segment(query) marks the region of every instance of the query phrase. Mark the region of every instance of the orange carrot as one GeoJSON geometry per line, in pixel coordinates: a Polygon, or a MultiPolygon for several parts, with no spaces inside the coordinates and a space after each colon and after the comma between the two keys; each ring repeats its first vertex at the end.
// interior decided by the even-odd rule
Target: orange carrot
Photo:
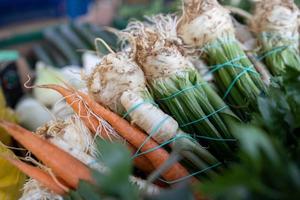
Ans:
{"type": "Polygon", "coordinates": [[[13,158],[9,156],[1,156],[9,162],[16,167],[25,174],[34,179],[40,182],[41,184],[55,193],[59,195],[64,195],[68,193],[69,192],[69,188],[61,183],[60,182],[60,186],[57,182],[55,182],[51,176],[42,170],[38,168],[27,164],[17,159],[13,158]]]}
{"type": "MultiPolygon", "coordinates": [[[[60,91],[58,92],[63,93],[63,97],[64,96],[66,101],[80,117],[81,119],[84,123],[91,131],[91,132],[96,133],[98,125],[99,126],[100,125],[98,120],[97,120],[95,116],[91,115],[88,115],[88,113],[83,102],[82,101],[78,101],[78,97],[75,96],[73,92],[64,88],[55,86],[56,85],[51,85],[52,89],[56,88],[55,90],[60,91]],[[60,89],[65,89],[63,90],[60,89]]],[[[137,168],[146,173],[150,173],[155,170],[154,169],[153,165],[151,163],[148,159],[143,156],[141,156],[134,159],[134,164],[137,168]]],[[[109,138],[107,133],[103,130],[99,133],[103,138],[108,139],[118,140],[119,139],[111,135],[109,138]]],[[[134,148],[129,144],[128,145],[128,149],[133,153],[137,152],[135,148],[134,148]]],[[[47,88],[49,86],[42,86],[40,87],[45,87],[47,88]]]]}
{"type": "MultiPolygon", "coordinates": [[[[125,139],[136,148],[139,148],[142,144],[147,138],[147,135],[137,128],[132,126],[129,122],[97,103],[87,95],[80,92],[77,92],[80,96],[93,112],[104,119],[125,139]]],[[[168,160],[169,156],[168,152],[162,148],[158,148],[157,150],[145,154],[145,157],[147,157],[155,168],[159,168],[162,164],[168,160]]],[[[188,173],[186,169],[178,163],[172,166],[169,170],[162,175],[167,181],[173,181],[179,179],[188,175],[188,173]]],[[[65,97],[67,96],[69,90],[61,86],[57,85],[44,85],[40,87],[56,90],[65,97]]],[[[151,139],[144,144],[144,145],[141,149],[141,153],[158,147],[157,143],[151,139]]]]}
{"type": "Polygon", "coordinates": [[[46,140],[35,135],[31,132],[15,124],[0,120],[0,126],[4,128],[10,135],[27,149],[33,153],[36,157],[53,170],[54,174],[63,179],[69,186],[73,188],[77,188],[79,180],[84,180],[93,183],[93,182],[89,168],[81,162],[69,154],[46,140]]]}

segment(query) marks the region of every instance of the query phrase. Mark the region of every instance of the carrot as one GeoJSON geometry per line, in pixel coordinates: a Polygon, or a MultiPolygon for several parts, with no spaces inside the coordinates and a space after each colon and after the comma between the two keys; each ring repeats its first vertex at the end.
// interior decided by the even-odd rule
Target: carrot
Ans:
{"type": "Polygon", "coordinates": [[[64,195],[68,193],[69,192],[69,188],[60,183],[60,185],[56,182],[53,179],[50,175],[38,168],[27,164],[17,159],[13,158],[9,156],[3,156],[5,155],[1,156],[25,174],[32,178],[37,180],[38,181],[47,188],[59,195],[64,195]]]}
{"type": "MultiPolygon", "coordinates": [[[[44,86],[39,86],[42,87],[53,89],[59,92],[60,93],[62,93],[65,98],[66,101],[80,117],[81,119],[88,128],[94,133],[96,133],[98,125],[99,126],[100,125],[98,120],[97,120],[95,116],[91,115],[89,115],[87,111],[83,102],[82,101],[78,101],[78,97],[74,96],[74,92],[71,91],[61,87],[59,87],[55,85],[48,85],[44,86]]],[[[153,165],[151,163],[148,159],[143,156],[141,156],[134,159],[134,165],[139,169],[146,173],[150,173],[155,170],[154,169],[153,165]]],[[[103,130],[100,134],[103,138],[108,139],[118,140],[118,138],[111,136],[110,138],[107,133],[103,130]]],[[[137,152],[135,148],[134,148],[129,144],[128,145],[128,149],[133,153],[137,152]]]]}
{"type": "Polygon", "coordinates": [[[0,120],[0,126],[4,128],[10,135],[27,149],[30,151],[40,160],[47,166],[51,168],[56,175],[64,180],[69,186],[73,188],[77,188],[79,180],[84,180],[93,183],[93,182],[89,168],[81,162],[69,154],[46,140],[35,135],[31,132],[15,124],[0,120]]]}
{"type": "MultiPolygon", "coordinates": [[[[146,134],[137,128],[130,125],[131,124],[116,114],[105,108],[96,102],[87,95],[80,92],[77,92],[80,96],[94,113],[103,118],[109,123],[110,123],[115,130],[125,139],[136,148],[139,148],[142,144],[147,138],[146,134]]],[[[158,148],[158,144],[150,138],[144,145],[141,149],[142,152],[157,148],[158,149],[144,155],[147,157],[155,168],[159,168],[164,162],[168,160],[169,156],[168,152],[162,148],[158,148]]],[[[188,175],[188,173],[186,169],[178,163],[172,166],[169,170],[161,176],[168,181],[173,181],[179,179],[188,175]]],[[[65,97],[69,94],[70,90],[58,85],[43,85],[41,87],[55,90],[65,97]]]]}

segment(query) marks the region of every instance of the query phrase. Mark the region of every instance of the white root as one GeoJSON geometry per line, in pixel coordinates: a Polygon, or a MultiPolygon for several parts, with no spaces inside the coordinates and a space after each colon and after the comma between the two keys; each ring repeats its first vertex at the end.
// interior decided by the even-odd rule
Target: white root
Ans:
{"type": "Polygon", "coordinates": [[[184,0],[183,13],[178,25],[177,31],[179,36],[183,39],[184,43],[191,47],[196,48],[200,48],[209,43],[213,41],[217,38],[224,36],[222,35],[234,34],[234,30],[232,22],[231,17],[228,10],[223,7],[215,0],[184,0]]]}
{"type": "Polygon", "coordinates": [[[147,56],[147,57],[143,65],[143,69],[147,78],[153,79],[160,78],[169,77],[175,74],[180,74],[180,73],[190,69],[193,70],[195,69],[193,65],[190,61],[190,60],[183,56],[177,49],[170,47],[165,47],[163,48],[157,52],[157,54],[147,56]]]}
{"type": "Polygon", "coordinates": [[[108,107],[115,112],[120,113],[123,111],[120,101],[120,97],[125,90],[141,91],[145,90],[145,82],[144,75],[141,69],[124,53],[119,53],[115,54],[109,54],[103,58],[100,64],[96,66],[92,74],[88,79],[87,83],[89,92],[94,98],[98,102],[108,107]]]}
{"type": "Polygon", "coordinates": [[[63,200],[63,197],[60,196],[55,194],[47,189],[48,188],[43,187],[37,180],[33,179],[29,179],[24,185],[23,189],[23,193],[19,200],[63,200]]]}
{"type": "Polygon", "coordinates": [[[140,127],[146,132],[151,135],[154,140],[161,144],[162,143],[168,141],[176,136],[179,127],[177,122],[172,118],[161,110],[149,102],[144,102],[144,99],[137,94],[131,91],[128,91],[123,93],[121,97],[121,102],[127,111],[128,110],[136,105],[141,104],[138,108],[131,112],[129,114],[132,120],[132,122],[140,127]]]}
{"type": "Polygon", "coordinates": [[[298,28],[298,24],[299,10],[293,0],[261,0],[256,2],[255,11],[251,25],[252,30],[256,33],[260,33],[264,32],[271,33],[282,38],[285,38],[295,40],[296,46],[297,46],[299,35],[298,28]]]}
{"type": "Polygon", "coordinates": [[[135,39],[135,43],[137,47],[137,52],[134,56],[137,62],[142,68],[148,81],[150,81],[159,78],[169,77],[175,74],[181,73],[187,70],[193,70],[195,69],[192,63],[184,55],[184,51],[181,39],[177,35],[176,29],[178,22],[176,16],[164,15],[156,15],[158,16],[148,17],[148,22],[142,23],[137,21],[133,21],[129,23],[127,27],[124,31],[132,35],[135,39]]]}

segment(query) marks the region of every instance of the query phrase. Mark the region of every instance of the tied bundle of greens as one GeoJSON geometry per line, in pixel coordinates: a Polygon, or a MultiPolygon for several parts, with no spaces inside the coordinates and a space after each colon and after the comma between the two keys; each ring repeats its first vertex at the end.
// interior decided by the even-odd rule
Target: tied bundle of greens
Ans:
{"type": "MultiPolygon", "coordinates": [[[[87,78],[87,85],[91,96],[99,103],[107,107],[127,119],[132,123],[136,125],[143,130],[149,135],[148,139],[152,138],[163,147],[170,144],[173,150],[183,156],[191,169],[200,170],[204,170],[221,164],[205,149],[193,138],[180,130],[178,123],[170,116],[161,111],[157,106],[149,92],[146,86],[146,82],[143,71],[138,66],[126,53],[122,52],[115,53],[111,51],[111,53],[103,57],[101,63],[94,68],[93,73],[87,78]]],[[[134,157],[144,155],[138,151],[148,142],[144,141],[135,154],[134,157]]],[[[207,170],[210,175],[214,174],[212,170],[207,170]]],[[[173,182],[177,182],[175,179],[173,182]]]]}
{"type": "Polygon", "coordinates": [[[210,73],[214,74],[214,79],[219,90],[222,96],[240,117],[245,120],[250,119],[250,113],[257,110],[257,103],[256,98],[265,91],[265,87],[259,73],[255,69],[243,50],[241,48],[239,42],[235,39],[234,30],[231,18],[228,11],[223,8],[216,0],[185,0],[184,3],[183,14],[178,25],[177,30],[179,35],[183,40],[186,45],[200,52],[199,55],[203,57],[210,66],[210,73]]]}
{"type": "Polygon", "coordinates": [[[271,73],[275,76],[279,76],[286,72],[286,68],[293,68],[300,71],[300,67],[299,44],[298,21],[299,10],[292,0],[264,0],[256,3],[255,13],[251,23],[252,30],[257,34],[260,48],[260,57],[264,62],[268,68],[271,73]]]}
{"type": "Polygon", "coordinates": [[[181,129],[199,139],[200,143],[208,146],[208,150],[221,160],[232,158],[232,151],[235,145],[235,141],[230,132],[231,123],[239,120],[207,82],[205,82],[189,60],[183,55],[181,42],[176,33],[176,18],[169,16],[163,16],[159,15],[149,19],[149,23],[144,23],[134,21],[129,24],[125,31],[132,36],[133,46],[132,55],[144,72],[147,80],[147,85],[156,100],[164,111],[174,117],[181,129]]]}

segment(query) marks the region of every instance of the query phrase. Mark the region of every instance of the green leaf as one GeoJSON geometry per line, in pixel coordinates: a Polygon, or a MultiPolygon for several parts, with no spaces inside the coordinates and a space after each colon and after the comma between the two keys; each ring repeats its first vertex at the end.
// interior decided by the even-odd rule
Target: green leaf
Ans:
{"type": "Polygon", "coordinates": [[[77,191],[70,191],[69,194],[70,199],[71,197],[71,200],[84,200],[77,191]]]}
{"type": "Polygon", "coordinates": [[[79,189],[77,190],[78,192],[84,199],[89,200],[98,200],[100,199],[100,195],[97,192],[97,190],[94,185],[92,185],[84,181],[80,181],[79,184],[79,189]]]}
{"type": "Polygon", "coordinates": [[[131,155],[127,148],[123,144],[113,143],[107,142],[99,139],[96,141],[98,153],[98,161],[102,163],[111,170],[109,173],[105,175],[95,171],[93,172],[93,176],[99,186],[101,193],[105,194],[105,195],[117,197],[121,199],[127,199],[129,200],[138,198],[137,188],[129,182],[129,176],[133,170],[132,163],[131,155]]]}
{"type": "Polygon", "coordinates": [[[230,166],[222,175],[217,177],[211,181],[207,181],[198,186],[198,189],[209,197],[216,199],[234,200],[253,199],[268,199],[272,200],[279,199],[300,199],[300,183],[299,179],[300,173],[300,168],[288,157],[285,148],[276,140],[274,140],[257,127],[244,125],[237,125],[234,134],[239,139],[241,147],[239,154],[240,162],[230,166]]]}
{"type": "Polygon", "coordinates": [[[127,148],[122,144],[114,143],[113,145],[112,143],[101,140],[97,140],[97,146],[98,152],[100,152],[98,155],[99,161],[103,163],[106,166],[113,172],[118,174],[118,178],[121,179],[126,179],[127,181],[128,176],[131,172],[133,167],[132,166],[131,155],[127,148]]]}
{"type": "Polygon", "coordinates": [[[168,199],[177,200],[193,200],[194,198],[191,188],[190,188],[188,183],[184,183],[179,186],[179,187],[172,189],[162,191],[160,194],[146,197],[145,200],[164,200],[168,199]]]}
{"type": "Polygon", "coordinates": [[[273,147],[273,144],[265,134],[262,134],[262,131],[258,128],[257,127],[248,125],[249,126],[241,125],[236,125],[234,129],[234,134],[238,139],[240,143],[241,152],[248,155],[248,156],[254,160],[256,160],[260,158],[260,156],[266,156],[271,161],[275,163],[278,161],[278,157],[273,147]]]}

